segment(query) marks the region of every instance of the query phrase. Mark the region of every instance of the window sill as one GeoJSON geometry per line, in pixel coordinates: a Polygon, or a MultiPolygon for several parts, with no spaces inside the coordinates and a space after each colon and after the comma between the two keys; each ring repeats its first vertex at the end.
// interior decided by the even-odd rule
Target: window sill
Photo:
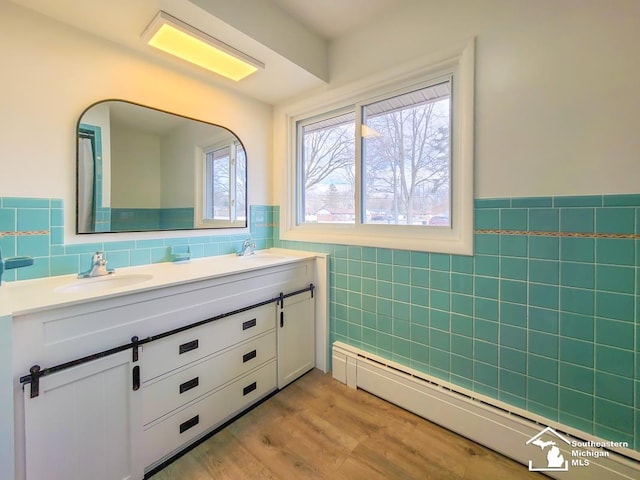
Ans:
{"type": "Polygon", "coordinates": [[[442,227],[363,225],[350,225],[306,224],[289,229],[281,228],[280,239],[287,240],[305,242],[339,244],[386,248],[424,252],[469,255],[473,255],[473,235],[472,228],[461,228],[457,229],[442,227]]]}

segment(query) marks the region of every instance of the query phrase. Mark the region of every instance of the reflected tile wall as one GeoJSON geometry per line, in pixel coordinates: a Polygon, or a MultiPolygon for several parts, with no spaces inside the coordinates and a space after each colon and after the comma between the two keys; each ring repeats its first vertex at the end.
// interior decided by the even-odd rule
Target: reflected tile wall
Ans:
{"type": "MultiPolygon", "coordinates": [[[[5,271],[3,281],[10,281],[76,273],[87,268],[92,253],[98,250],[105,251],[110,267],[117,268],[171,261],[170,252],[172,246],[181,245],[190,247],[192,258],[196,258],[234,253],[239,249],[247,234],[215,235],[187,235],[175,238],[164,238],[160,232],[157,238],[106,242],[100,241],[100,236],[87,236],[87,243],[64,245],[64,209],[62,200],[54,199],[0,197],[0,247],[3,257],[22,256],[34,256],[34,265],[30,267],[5,271]]],[[[259,249],[273,247],[274,206],[250,206],[250,224],[251,236],[259,249]]]]}

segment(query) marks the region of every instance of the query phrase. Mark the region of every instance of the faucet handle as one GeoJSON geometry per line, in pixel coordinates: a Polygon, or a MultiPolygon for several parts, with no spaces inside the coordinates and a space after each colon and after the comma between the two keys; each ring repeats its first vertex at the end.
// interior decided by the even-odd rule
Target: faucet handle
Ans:
{"type": "Polygon", "coordinates": [[[241,249],[237,254],[237,255],[242,256],[254,255],[254,249],[256,245],[251,240],[251,238],[246,238],[243,242],[241,249]]]}
{"type": "Polygon", "coordinates": [[[97,251],[92,254],[91,265],[87,271],[78,273],[78,278],[87,278],[105,275],[114,273],[116,271],[113,269],[106,268],[107,262],[103,251],[97,251]]]}

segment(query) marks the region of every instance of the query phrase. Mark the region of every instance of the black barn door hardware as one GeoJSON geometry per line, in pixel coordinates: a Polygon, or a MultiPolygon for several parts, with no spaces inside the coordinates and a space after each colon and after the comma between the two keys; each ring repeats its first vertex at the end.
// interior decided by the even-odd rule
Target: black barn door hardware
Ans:
{"type": "MultiPolygon", "coordinates": [[[[315,287],[312,282],[309,286],[286,294],[280,293],[278,297],[273,298],[245,307],[228,312],[209,318],[172,330],[140,340],[137,336],[133,336],[130,343],[125,344],[51,367],[42,369],[40,365],[33,365],[30,369],[29,374],[22,376],[19,380],[22,385],[30,384],[30,398],[38,397],[40,393],[40,378],[70,368],[102,358],[127,350],[132,348],[132,361],[137,363],[139,356],[139,347],[145,344],[179,333],[186,331],[205,324],[276,302],[283,308],[285,298],[311,291],[312,298],[315,287]]],[[[133,390],[138,390],[140,379],[140,369],[136,365],[133,372],[133,390]],[[136,375],[138,384],[136,389],[136,375]]],[[[193,349],[197,348],[198,339],[180,346],[191,345],[195,342],[193,349]]],[[[256,322],[255,318],[245,323],[256,322]]],[[[284,320],[281,316],[281,325],[284,320]]],[[[256,324],[246,327],[250,328],[256,324]]]]}
{"type": "Polygon", "coordinates": [[[138,346],[139,338],[138,336],[134,336],[131,338],[132,352],[132,362],[137,362],[139,358],[138,346]]]}

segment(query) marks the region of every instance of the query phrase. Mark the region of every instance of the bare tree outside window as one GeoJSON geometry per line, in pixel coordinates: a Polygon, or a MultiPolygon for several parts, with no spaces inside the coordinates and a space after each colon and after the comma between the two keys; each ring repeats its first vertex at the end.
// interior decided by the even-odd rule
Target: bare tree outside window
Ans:
{"type": "Polygon", "coordinates": [[[234,143],[222,147],[209,150],[205,152],[205,189],[204,218],[210,220],[234,221],[245,220],[246,176],[246,154],[241,144],[234,143]]]}
{"type": "Polygon", "coordinates": [[[230,189],[230,162],[229,147],[227,147],[206,153],[206,179],[207,187],[206,218],[215,219],[229,219],[230,215],[229,209],[230,189]]]}
{"type": "Polygon", "coordinates": [[[355,223],[355,112],[350,112],[300,126],[302,142],[302,161],[304,193],[304,222],[355,223]]]}
{"type": "Polygon", "coordinates": [[[362,147],[360,159],[356,159],[355,144],[356,110],[304,122],[298,125],[300,144],[303,191],[301,197],[303,203],[304,223],[352,223],[450,226],[450,80],[362,106],[362,123],[356,127],[361,129],[362,147]],[[356,208],[359,200],[356,196],[356,161],[359,161],[362,190],[362,207],[356,208]]]}
{"type": "Polygon", "coordinates": [[[362,163],[364,188],[363,223],[450,226],[450,81],[364,106],[362,131],[363,141],[362,163]]]}
{"type": "Polygon", "coordinates": [[[293,182],[283,182],[281,238],[287,241],[317,242],[451,254],[472,255],[474,244],[473,225],[474,89],[475,43],[471,40],[467,45],[432,64],[414,65],[399,75],[400,71],[382,73],[372,81],[364,80],[316,95],[282,108],[279,114],[292,143],[283,144],[281,150],[287,161],[285,175],[294,174],[293,182]]]}

